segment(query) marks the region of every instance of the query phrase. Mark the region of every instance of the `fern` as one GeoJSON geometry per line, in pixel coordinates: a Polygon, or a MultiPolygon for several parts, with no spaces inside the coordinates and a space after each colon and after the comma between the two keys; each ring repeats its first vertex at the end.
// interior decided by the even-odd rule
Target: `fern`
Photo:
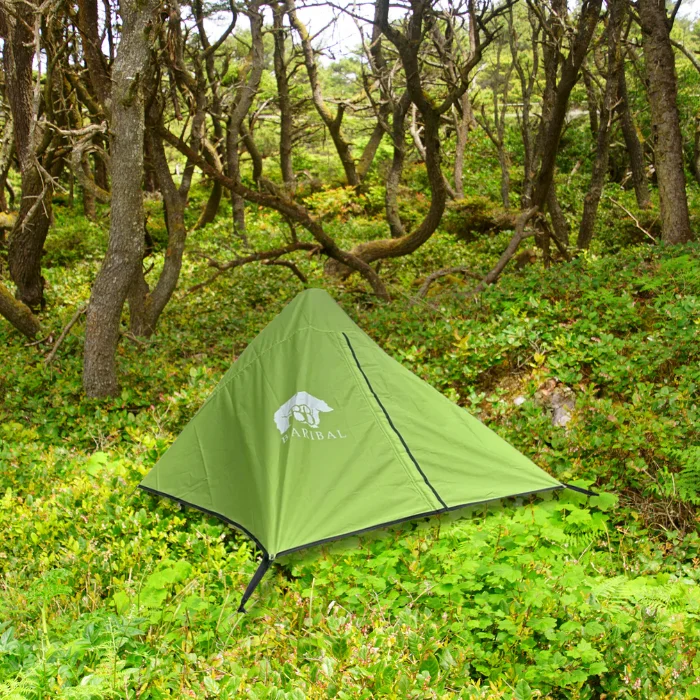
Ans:
{"type": "Polygon", "coordinates": [[[623,593],[627,580],[625,576],[618,576],[603,580],[593,587],[591,593],[594,598],[602,600],[610,600],[614,602],[624,602],[626,599],[623,593]]]}
{"type": "Polygon", "coordinates": [[[682,612],[697,604],[700,594],[697,586],[691,585],[676,581],[661,581],[648,577],[640,577],[629,579],[623,576],[619,576],[602,580],[590,591],[594,599],[605,600],[614,605],[635,604],[654,612],[665,611],[673,613],[682,612]]]}
{"type": "Polygon", "coordinates": [[[563,530],[566,539],[572,547],[584,547],[595,541],[607,532],[606,518],[603,513],[593,513],[589,518],[581,519],[574,519],[570,517],[566,519],[563,530]]]}
{"type": "Polygon", "coordinates": [[[542,535],[550,541],[574,551],[585,548],[603,536],[607,531],[607,519],[604,513],[597,512],[591,513],[589,508],[577,508],[564,518],[553,518],[542,528],[542,535]]]}
{"type": "Polygon", "coordinates": [[[700,445],[694,445],[682,450],[673,450],[669,453],[678,460],[682,468],[679,474],[677,474],[675,479],[678,492],[681,499],[689,502],[695,505],[700,505],[700,445]]]}
{"type": "Polygon", "coordinates": [[[98,646],[96,650],[104,653],[93,673],[87,676],[83,677],[79,685],[63,689],[62,696],[66,700],[77,700],[88,699],[92,700],[122,697],[124,692],[125,682],[135,669],[125,669],[126,662],[118,658],[117,651],[109,642],[98,646]]]}
{"type": "Polygon", "coordinates": [[[37,689],[36,681],[32,677],[26,676],[25,677],[7,681],[0,685],[0,700],[29,700],[34,694],[37,689]]]}

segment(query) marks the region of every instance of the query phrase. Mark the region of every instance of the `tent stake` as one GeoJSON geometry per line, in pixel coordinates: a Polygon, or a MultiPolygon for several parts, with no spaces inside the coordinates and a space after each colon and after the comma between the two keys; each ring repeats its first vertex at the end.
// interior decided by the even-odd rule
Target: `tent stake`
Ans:
{"type": "Polygon", "coordinates": [[[564,484],[565,487],[571,490],[584,494],[588,496],[597,496],[597,493],[586,489],[569,484],[564,484]]]}
{"type": "Polygon", "coordinates": [[[265,574],[269,567],[271,562],[271,560],[267,552],[265,552],[261,561],[253,577],[247,587],[245,591],[238,609],[238,612],[246,613],[245,605],[265,574]]]}

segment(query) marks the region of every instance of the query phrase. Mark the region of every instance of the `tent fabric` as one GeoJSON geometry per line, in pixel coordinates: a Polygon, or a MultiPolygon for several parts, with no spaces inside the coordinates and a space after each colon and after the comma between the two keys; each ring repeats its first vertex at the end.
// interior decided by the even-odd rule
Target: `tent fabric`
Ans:
{"type": "Polygon", "coordinates": [[[140,484],[141,488],[216,515],[248,534],[265,554],[263,563],[305,547],[390,524],[506,497],[560,489],[565,487],[463,409],[457,406],[382,351],[322,289],[309,289],[296,296],[270,324],[249,344],[181,434],[140,484]]]}

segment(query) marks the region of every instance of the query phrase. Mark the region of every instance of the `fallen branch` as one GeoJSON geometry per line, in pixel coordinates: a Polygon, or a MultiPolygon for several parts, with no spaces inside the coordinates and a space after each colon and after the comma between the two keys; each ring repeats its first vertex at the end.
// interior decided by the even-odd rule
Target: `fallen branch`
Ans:
{"type": "Polygon", "coordinates": [[[34,339],[40,332],[40,325],[38,320],[29,307],[14,297],[8,288],[0,280],[0,315],[4,317],[18,330],[30,340],[34,339]]]}
{"type": "Polygon", "coordinates": [[[142,347],[148,346],[150,343],[149,341],[145,341],[137,337],[129,331],[121,331],[120,334],[121,335],[136,344],[142,347]]]}
{"type": "Polygon", "coordinates": [[[48,334],[50,335],[31,342],[24,343],[24,347],[32,347],[53,341],[53,333],[48,334]]]}
{"type": "Polygon", "coordinates": [[[67,336],[71,329],[82,315],[87,311],[87,304],[83,304],[82,306],[78,307],[72,317],[59,336],[51,351],[44,361],[44,365],[47,366],[52,362],[59,348],[67,336]]]}
{"type": "Polygon", "coordinates": [[[647,236],[654,242],[657,242],[650,232],[643,228],[640,223],[638,219],[622,204],[611,197],[607,196],[610,201],[624,211],[634,222],[636,227],[647,236]]]}
{"type": "Polygon", "coordinates": [[[274,209],[281,214],[288,216],[309,232],[317,242],[318,248],[325,255],[360,273],[370,285],[380,300],[388,301],[390,296],[385,284],[368,263],[357,255],[341,249],[332,237],[326,233],[321,223],[316,219],[302,206],[291,200],[248,188],[238,181],[227,176],[221,172],[187,144],[164,128],[158,128],[157,131],[165,141],[177,149],[199,168],[205,174],[219,181],[224,186],[251,202],[274,209]]]}
{"type": "Polygon", "coordinates": [[[441,269],[430,274],[424,281],[416,295],[416,300],[421,299],[425,297],[431,285],[439,278],[452,274],[461,273],[468,277],[478,280],[482,280],[482,275],[473,272],[464,266],[455,266],[447,268],[441,269]]]}

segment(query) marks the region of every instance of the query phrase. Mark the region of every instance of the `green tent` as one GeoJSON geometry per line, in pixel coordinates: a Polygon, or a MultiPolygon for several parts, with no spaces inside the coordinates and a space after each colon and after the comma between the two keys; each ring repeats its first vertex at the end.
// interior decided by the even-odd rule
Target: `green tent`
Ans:
{"type": "Polygon", "coordinates": [[[322,289],[309,289],[299,294],[248,346],[166,453],[139,485],[144,489],[217,516],[248,534],[263,552],[262,561],[242,600],[241,609],[274,558],[300,549],[364,531],[514,495],[526,495],[565,487],[477,420],[383,352],[322,289]]]}

